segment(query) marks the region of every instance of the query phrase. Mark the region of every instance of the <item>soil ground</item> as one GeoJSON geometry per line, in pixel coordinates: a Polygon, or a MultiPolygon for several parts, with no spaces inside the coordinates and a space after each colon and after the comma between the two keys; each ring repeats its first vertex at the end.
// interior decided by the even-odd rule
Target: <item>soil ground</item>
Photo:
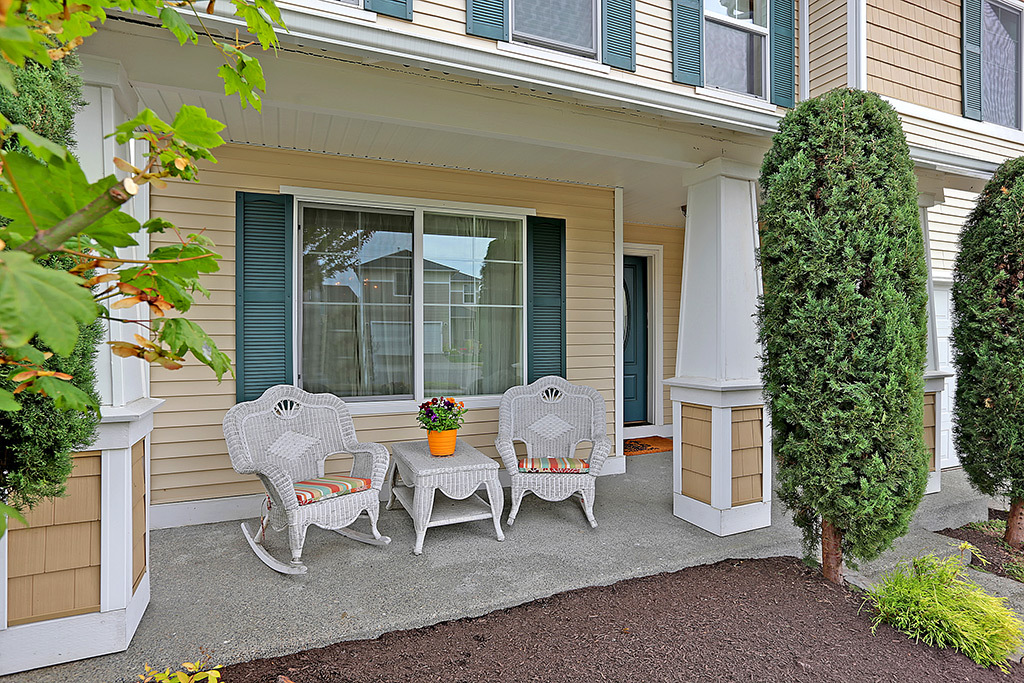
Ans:
{"type": "Polygon", "coordinates": [[[522,681],[849,681],[1008,681],[1024,679],[1024,664],[1014,664],[1010,675],[980,667],[957,652],[924,646],[882,624],[872,636],[869,608],[851,591],[828,583],[793,557],[757,560],[734,560],[564,593],[479,617],[447,622],[415,630],[392,632],[373,640],[345,641],[320,649],[233,665],[223,670],[224,683],[279,683],[279,675],[295,683],[423,681],[471,682],[522,681]]]}
{"type": "Polygon", "coordinates": [[[949,537],[967,541],[975,546],[988,563],[984,564],[972,556],[972,564],[985,571],[1024,583],[1024,550],[1014,550],[1003,541],[1007,512],[1003,510],[990,509],[987,522],[973,523],[954,529],[947,529],[939,532],[949,537]]]}

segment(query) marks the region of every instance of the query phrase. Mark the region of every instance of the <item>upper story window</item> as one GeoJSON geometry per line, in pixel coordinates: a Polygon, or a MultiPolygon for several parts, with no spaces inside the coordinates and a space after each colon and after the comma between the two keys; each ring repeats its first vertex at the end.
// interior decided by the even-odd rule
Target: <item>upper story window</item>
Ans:
{"type": "Polygon", "coordinates": [[[982,8],[982,120],[1009,127],[1021,128],[1021,12],[1002,3],[983,0],[982,8]]]}
{"type": "Polygon", "coordinates": [[[556,3],[549,0],[512,0],[512,32],[515,40],[569,52],[589,57],[597,57],[598,13],[596,0],[560,0],[556,3]]]}
{"type": "Polygon", "coordinates": [[[768,0],[708,0],[704,3],[705,85],[760,98],[766,98],[766,70],[768,43],[768,0]]]}

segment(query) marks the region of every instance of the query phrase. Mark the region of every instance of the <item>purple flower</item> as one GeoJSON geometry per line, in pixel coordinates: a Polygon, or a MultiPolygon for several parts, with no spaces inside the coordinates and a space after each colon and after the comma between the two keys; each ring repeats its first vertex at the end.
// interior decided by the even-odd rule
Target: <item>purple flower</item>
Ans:
{"type": "Polygon", "coordinates": [[[432,422],[436,422],[437,420],[437,416],[431,413],[430,418],[432,422]]]}

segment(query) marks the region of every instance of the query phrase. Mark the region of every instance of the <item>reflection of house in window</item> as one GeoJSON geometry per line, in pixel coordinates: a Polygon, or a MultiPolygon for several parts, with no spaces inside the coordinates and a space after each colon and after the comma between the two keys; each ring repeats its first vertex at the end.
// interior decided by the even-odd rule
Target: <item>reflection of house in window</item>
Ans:
{"type": "Polygon", "coordinates": [[[394,273],[393,288],[394,286],[394,295],[397,296],[406,297],[411,296],[411,274],[406,270],[402,270],[394,273]]]}

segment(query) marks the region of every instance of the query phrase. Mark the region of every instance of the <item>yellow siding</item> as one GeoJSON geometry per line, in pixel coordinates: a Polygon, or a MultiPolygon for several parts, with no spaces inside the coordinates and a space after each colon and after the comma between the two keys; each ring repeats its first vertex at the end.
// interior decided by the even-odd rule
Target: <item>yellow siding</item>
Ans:
{"type": "Polygon", "coordinates": [[[959,0],[867,0],[867,85],[869,90],[898,99],[957,115],[961,114],[961,56],[960,33],[961,9],[959,0]]]}
{"type": "Polygon", "coordinates": [[[99,450],[73,454],[74,468],[68,481],[65,497],[45,500],[25,515],[28,528],[12,519],[8,535],[7,622],[9,626],[99,611],[100,607],[100,554],[101,456],[99,450]]]}
{"type": "Polygon", "coordinates": [[[929,471],[935,472],[936,468],[936,393],[926,393],[924,396],[923,416],[924,438],[925,444],[930,454],[929,465],[929,471]]]}
{"type": "MultiPolygon", "coordinates": [[[[663,336],[663,374],[665,379],[675,376],[675,367],[681,287],[684,229],[677,227],[631,224],[624,224],[624,241],[629,243],[663,245],[664,249],[663,270],[662,332],[663,336]]],[[[664,424],[670,424],[672,415],[669,387],[665,386],[663,390],[664,394],[664,424]]]]}
{"type": "Polygon", "coordinates": [[[733,408],[731,412],[732,424],[732,505],[737,506],[762,501],[763,447],[763,409],[760,405],[743,408],[733,408]]]}
{"type": "Polygon", "coordinates": [[[951,280],[958,247],[959,234],[968,215],[974,206],[977,196],[973,193],[947,188],[944,203],[928,208],[929,244],[933,278],[944,280],[951,280]]]}
{"type": "Polygon", "coordinates": [[[132,551],[133,565],[132,569],[133,581],[133,593],[138,587],[146,571],[146,539],[147,535],[146,504],[145,445],[145,440],[140,440],[133,445],[131,450],[132,502],[132,551]]]}
{"type": "MultiPolygon", "coordinates": [[[[567,350],[568,380],[596,387],[607,399],[609,433],[614,432],[614,197],[612,189],[563,184],[437,168],[241,146],[228,146],[217,151],[219,164],[203,172],[202,185],[170,184],[167,189],[153,193],[152,210],[189,232],[205,229],[223,256],[220,272],[203,279],[211,294],[210,300],[200,300],[189,315],[211,333],[219,347],[234,359],[234,220],[236,191],[276,193],[283,184],[365,193],[534,208],[539,215],[567,219],[567,350]]],[[[191,361],[184,369],[173,372],[154,367],[151,382],[153,396],[167,399],[156,415],[151,450],[151,492],[153,504],[256,493],[262,490],[256,478],[239,476],[231,469],[220,427],[224,413],[234,403],[235,387],[230,378],[218,384],[210,370],[191,361]]],[[[386,443],[424,438],[411,414],[355,417],[360,440],[386,443]]],[[[460,436],[495,458],[493,443],[497,428],[497,409],[472,410],[460,436]]],[[[336,458],[328,463],[329,472],[347,471],[348,458],[336,458]]]]}
{"type": "Polygon", "coordinates": [[[809,3],[809,93],[812,97],[837,87],[847,85],[847,0],[815,0],[809,3]]]}
{"type": "Polygon", "coordinates": [[[709,504],[711,503],[712,423],[712,411],[710,407],[685,403],[681,405],[681,494],[709,504]]]}

